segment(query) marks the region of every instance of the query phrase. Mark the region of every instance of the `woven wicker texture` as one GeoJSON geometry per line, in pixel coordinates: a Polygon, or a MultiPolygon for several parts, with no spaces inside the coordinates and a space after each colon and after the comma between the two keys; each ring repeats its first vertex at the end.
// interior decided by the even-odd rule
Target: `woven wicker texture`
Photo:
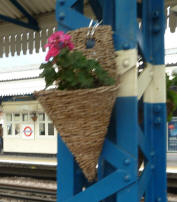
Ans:
{"type": "Polygon", "coordinates": [[[61,92],[57,90],[44,91],[37,93],[38,99],[53,122],[56,128],[59,132],[63,140],[74,156],[80,167],[83,171],[84,175],[91,181],[95,178],[96,174],[96,166],[102,147],[103,143],[107,130],[113,105],[117,94],[118,87],[113,86],[109,87],[102,87],[95,89],[86,90],[66,91],[61,92]]]}
{"type": "Polygon", "coordinates": [[[116,55],[114,49],[112,37],[112,33],[113,34],[111,26],[98,26],[96,30],[93,37],[95,41],[96,42],[94,47],[90,49],[86,49],[86,45],[87,39],[88,28],[83,28],[68,32],[72,37],[72,41],[74,42],[75,48],[77,50],[82,51],[84,55],[88,58],[96,59],[104,68],[109,74],[111,76],[117,79],[116,76],[116,66],[115,59],[116,55]]]}
{"type": "MultiPolygon", "coordinates": [[[[101,153],[103,144],[110,118],[112,110],[116,97],[117,97],[118,85],[113,86],[106,86],[93,89],[84,89],[68,91],[54,90],[49,90],[36,92],[35,94],[46,112],[53,122],[56,128],[59,132],[62,139],[66,144],[70,151],[71,151],[83,172],[89,181],[93,181],[96,176],[96,167],[100,153],[101,153]]],[[[75,49],[81,50],[89,58],[96,58],[100,63],[112,76],[116,76],[115,56],[112,39],[112,32],[110,26],[100,26],[96,31],[94,37],[96,41],[96,45],[91,49],[86,49],[86,36],[88,29],[84,28],[75,31],[69,32],[75,44],[75,49]]]]}

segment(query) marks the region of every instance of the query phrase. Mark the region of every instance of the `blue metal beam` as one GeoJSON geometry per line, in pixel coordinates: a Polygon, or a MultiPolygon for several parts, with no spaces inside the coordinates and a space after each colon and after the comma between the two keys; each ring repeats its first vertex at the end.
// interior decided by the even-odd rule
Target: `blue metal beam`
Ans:
{"type": "MultiPolygon", "coordinates": [[[[75,0],[66,1],[66,3],[61,4],[61,0],[59,1],[57,1],[56,8],[56,18],[58,22],[59,26],[65,27],[65,31],[68,30],[66,31],[77,29],[83,27],[87,27],[89,25],[90,21],[90,19],[82,15],[82,14],[75,10],[70,7],[74,5],[75,2],[76,4],[76,0],[74,1],[75,0]],[[75,19],[74,21],[71,19],[75,19]],[[69,6],[67,5],[71,5],[69,6]]],[[[60,28],[61,27],[58,28],[61,30],[60,28]]]]}
{"type": "Polygon", "coordinates": [[[114,144],[110,141],[107,138],[104,144],[103,151],[101,155],[104,159],[110,163],[115,167],[120,169],[125,168],[125,164],[127,163],[128,164],[130,163],[131,165],[136,163],[135,159],[133,159],[131,155],[124,150],[121,150],[118,146],[114,144]],[[115,155],[112,155],[113,154],[115,155]]]}
{"type": "Polygon", "coordinates": [[[137,48],[137,5],[135,1],[133,0],[123,0],[125,1],[120,0],[116,0],[115,3],[115,15],[116,23],[115,21],[116,26],[115,28],[117,41],[116,42],[116,49],[119,50],[123,50],[137,48]]]}
{"type": "Polygon", "coordinates": [[[75,161],[73,156],[64,143],[61,138],[59,134],[58,135],[58,145],[57,162],[58,160],[57,167],[57,187],[58,185],[57,194],[57,201],[63,201],[82,191],[82,187],[86,185],[87,181],[84,176],[82,172],[75,161]],[[59,171],[63,170],[62,171],[62,172],[59,171]],[[77,182],[76,180],[77,178],[77,182]]]}
{"type": "Polygon", "coordinates": [[[17,19],[9,17],[10,16],[7,16],[0,14],[0,19],[14,24],[25,27],[31,29],[38,31],[39,31],[39,27],[37,22],[25,9],[17,0],[9,0],[22,14],[23,12],[23,15],[27,18],[28,22],[27,23],[17,19]]]}
{"type": "Polygon", "coordinates": [[[143,52],[145,53],[146,57],[146,61],[156,65],[163,64],[164,64],[164,34],[165,28],[164,5],[164,1],[162,0],[152,1],[154,0],[143,0],[142,5],[142,23],[143,43],[143,52]]]}
{"type": "MultiPolygon", "coordinates": [[[[150,144],[150,152],[151,160],[150,158],[152,172],[152,176],[149,183],[147,187],[146,186],[145,202],[154,201],[159,201],[166,202],[166,189],[167,185],[166,178],[166,104],[164,103],[144,103],[144,134],[148,137],[150,144]],[[154,109],[158,109],[158,111],[156,110],[154,109]]],[[[147,180],[149,179],[144,179],[147,180]]]]}
{"type": "MultiPolygon", "coordinates": [[[[116,171],[110,175],[106,177],[100,181],[88,188],[84,191],[73,197],[67,200],[64,200],[64,202],[97,202],[101,200],[102,200],[118,191],[120,191],[128,186],[135,183],[136,179],[137,178],[133,177],[130,179],[127,177],[126,172],[120,169],[116,171]]],[[[123,202],[127,202],[129,201],[125,201],[123,202]]]]}

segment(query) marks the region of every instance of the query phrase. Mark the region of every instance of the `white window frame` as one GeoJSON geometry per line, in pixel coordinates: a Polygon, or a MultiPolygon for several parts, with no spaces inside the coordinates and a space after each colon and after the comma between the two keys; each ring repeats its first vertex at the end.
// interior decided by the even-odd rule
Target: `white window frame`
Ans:
{"type": "Polygon", "coordinates": [[[57,134],[57,132],[55,128],[55,125],[54,128],[54,135],[48,135],[48,124],[53,122],[49,119],[49,118],[45,112],[40,112],[37,114],[38,132],[37,133],[39,138],[55,138],[57,134]],[[44,123],[45,125],[45,135],[40,135],[39,130],[39,125],[40,123],[44,123]],[[44,121],[40,121],[39,118],[39,114],[42,114],[40,113],[45,114],[45,120],[44,121]]]}
{"type": "Polygon", "coordinates": [[[34,124],[33,120],[31,118],[31,112],[6,112],[5,115],[5,127],[6,133],[5,133],[7,137],[20,138],[22,137],[22,133],[23,133],[22,129],[22,125],[25,124],[34,124]],[[11,123],[12,125],[12,135],[8,135],[7,127],[8,123],[11,123]],[[15,135],[15,124],[20,124],[20,134],[15,135]],[[28,114],[28,119],[27,121],[23,121],[23,117],[22,115],[24,114],[28,114]],[[19,121],[15,121],[15,114],[20,114],[20,119],[19,121]],[[11,114],[12,116],[12,121],[8,121],[7,118],[7,114],[11,114]]]}

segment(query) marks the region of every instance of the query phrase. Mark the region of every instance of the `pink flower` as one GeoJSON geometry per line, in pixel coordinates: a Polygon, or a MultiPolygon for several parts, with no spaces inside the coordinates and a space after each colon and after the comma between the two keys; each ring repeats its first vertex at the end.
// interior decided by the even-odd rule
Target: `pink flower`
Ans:
{"type": "Polygon", "coordinates": [[[46,61],[47,61],[52,57],[58,56],[57,55],[61,52],[59,51],[63,48],[67,48],[66,47],[70,49],[68,50],[72,50],[74,48],[74,44],[71,41],[71,36],[67,34],[63,34],[65,33],[62,31],[58,31],[54,33],[48,38],[48,43],[44,46],[45,48],[49,47],[49,50],[46,57],[46,61]]]}
{"type": "Polygon", "coordinates": [[[60,42],[61,42],[65,43],[70,41],[71,40],[71,36],[67,34],[64,34],[60,36],[60,42]]]}
{"type": "Polygon", "coordinates": [[[67,44],[69,45],[67,45],[70,50],[74,49],[74,45],[71,41],[70,43],[67,44]]]}
{"type": "Polygon", "coordinates": [[[58,31],[54,33],[48,38],[48,43],[57,43],[63,35],[65,35],[63,31],[58,31]]]}
{"type": "Polygon", "coordinates": [[[50,58],[53,57],[57,56],[59,54],[60,50],[54,47],[50,48],[46,56],[45,60],[48,61],[49,61],[50,58]]]}

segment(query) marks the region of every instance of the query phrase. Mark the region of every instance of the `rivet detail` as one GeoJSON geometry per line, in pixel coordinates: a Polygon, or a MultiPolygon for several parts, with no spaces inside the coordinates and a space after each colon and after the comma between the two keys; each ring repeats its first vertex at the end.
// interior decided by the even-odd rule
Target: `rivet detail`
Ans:
{"type": "Polygon", "coordinates": [[[63,12],[62,11],[59,15],[59,19],[62,20],[64,20],[65,16],[65,13],[63,12]]]}
{"type": "Polygon", "coordinates": [[[130,48],[130,45],[129,44],[125,42],[123,45],[123,49],[126,50],[130,48]]]}
{"type": "Polygon", "coordinates": [[[160,117],[156,117],[158,118],[155,118],[154,123],[156,125],[160,125],[162,123],[162,119],[160,117]]]}
{"type": "Polygon", "coordinates": [[[126,175],[124,178],[125,183],[126,182],[129,182],[131,178],[130,175],[126,175]]]}
{"type": "Polygon", "coordinates": [[[59,2],[61,6],[65,4],[65,0],[60,0],[59,2]]]}
{"type": "Polygon", "coordinates": [[[124,162],[124,163],[127,167],[130,163],[130,159],[125,159],[124,162]]]}
{"type": "Polygon", "coordinates": [[[123,67],[127,68],[129,65],[129,60],[127,59],[126,58],[123,62],[123,67]]]}

